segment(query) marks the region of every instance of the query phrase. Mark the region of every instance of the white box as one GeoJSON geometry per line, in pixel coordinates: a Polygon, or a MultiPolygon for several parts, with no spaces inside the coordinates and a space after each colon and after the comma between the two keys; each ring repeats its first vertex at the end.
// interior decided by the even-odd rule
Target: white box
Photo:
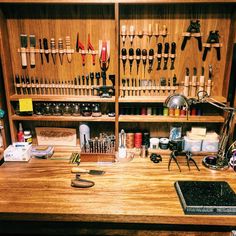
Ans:
{"type": "Polygon", "coordinates": [[[21,161],[28,162],[31,156],[31,145],[27,145],[22,147],[14,147],[14,145],[10,145],[4,152],[4,160],[7,161],[21,161]]]}

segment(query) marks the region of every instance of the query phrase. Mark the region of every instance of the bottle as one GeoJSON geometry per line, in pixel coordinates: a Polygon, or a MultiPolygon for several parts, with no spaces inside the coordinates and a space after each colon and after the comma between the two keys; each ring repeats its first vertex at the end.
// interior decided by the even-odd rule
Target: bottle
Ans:
{"type": "Polygon", "coordinates": [[[27,142],[28,144],[32,144],[32,136],[30,131],[24,131],[24,142],[27,142]]]}
{"type": "Polygon", "coordinates": [[[17,138],[18,142],[24,142],[24,135],[23,130],[22,123],[19,123],[19,129],[17,134],[17,138]]]}

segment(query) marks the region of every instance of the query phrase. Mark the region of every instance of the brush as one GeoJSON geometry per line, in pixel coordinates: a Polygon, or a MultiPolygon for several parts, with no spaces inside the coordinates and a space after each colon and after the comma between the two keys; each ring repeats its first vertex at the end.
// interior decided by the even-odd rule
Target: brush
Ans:
{"type": "Polygon", "coordinates": [[[85,169],[78,167],[73,167],[71,170],[72,173],[78,173],[82,174],[82,173],[86,174],[95,175],[102,175],[106,172],[105,171],[99,170],[91,170],[85,169]]]}

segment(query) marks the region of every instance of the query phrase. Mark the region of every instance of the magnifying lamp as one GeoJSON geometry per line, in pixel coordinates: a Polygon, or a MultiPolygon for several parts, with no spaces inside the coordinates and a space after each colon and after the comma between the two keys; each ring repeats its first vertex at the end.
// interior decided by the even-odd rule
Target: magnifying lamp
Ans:
{"type": "Polygon", "coordinates": [[[200,91],[198,94],[197,99],[193,98],[188,98],[184,96],[181,94],[175,94],[168,96],[165,102],[165,105],[170,108],[177,107],[186,106],[187,110],[187,120],[188,118],[188,111],[190,107],[191,104],[208,103],[218,108],[224,110],[222,111],[227,112],[227,115],[223,124],[220,136],[219,145],[218,151],[216,155],[211,155],[204,157],[203,161],[202,161],[205,166],[211,169],[218,170],[223,170],[228,168],[229,164],[228,165],[228,160],[226,156],[226,151],[227,145],[229,138],[230,131],[235,112],[236,112],[236,108],[230,107],[221,102],[218,101],[210,97],[209,96],[206,91],[200,91]]]}

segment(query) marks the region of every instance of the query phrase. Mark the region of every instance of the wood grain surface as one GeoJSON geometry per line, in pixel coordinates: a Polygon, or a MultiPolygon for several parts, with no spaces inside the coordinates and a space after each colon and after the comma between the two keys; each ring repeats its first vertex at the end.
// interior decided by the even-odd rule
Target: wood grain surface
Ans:
{"type": "Polygon", "coordinates": [[[178,180],[199,180],[220,181],[224,180],[228,182],[234,191],[236,191],[235,173],[230,169],[224,172],[218,172],[209,170],[201,165],[201,158],[195,156],[200,168],[200,173],[192,166],[190,171],[188,170],[185,159],[181,156],[179,160],[182,171],[181,174],[174,164],[171,167],[171,171],[167,171],[168,156],[163,156],[163,162],[159,164],[154,164],[147,158],[144,159],[135,157],[131,162],[127,163],[100,164],[96,163],[81,163],[81,168],[103,170],[107,172],[102,176],[82,175],[83,179],[93,180],[96,186],[86,189],[71,188],[70,183],[75,176],[71,173],[71,169],[74,165],[65,160],[47,160],[31,159],[29,163],[4,163],[0,168],[0,200],[1,204],[0,213],[0,220],[25,220],[46,221],[64,221],[87,222],[134,223],[189,225],[202,225],[235,226],[236,222],[236,216],[185,215],[183,211],[174,187],[174,182],[178,180]]]}

